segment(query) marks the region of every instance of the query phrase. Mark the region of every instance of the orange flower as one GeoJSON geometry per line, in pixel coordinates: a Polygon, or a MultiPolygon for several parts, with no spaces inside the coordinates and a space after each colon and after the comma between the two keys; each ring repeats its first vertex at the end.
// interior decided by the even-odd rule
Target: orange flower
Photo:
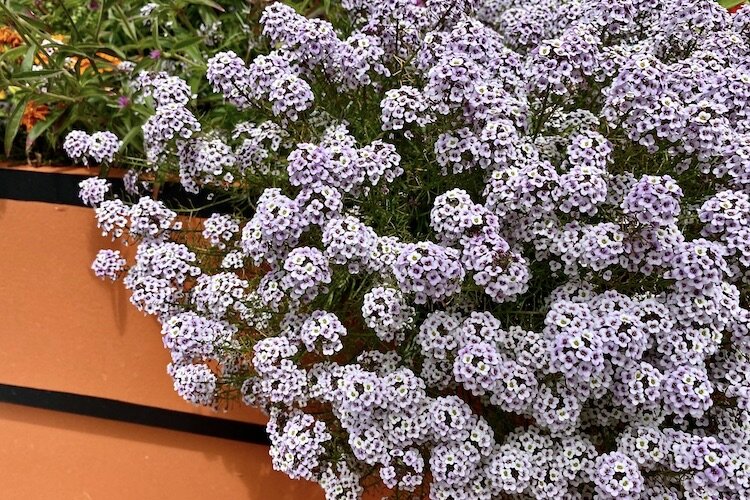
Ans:
{"type": "Polygon", "coordinates": [[[23,44],[23,40],[17,32],[11,28],[3,25],[0,29],[0,53],[4,52],[10,48],[14,48],[19,46],[23,44]]]}
{"type": "MultiPolygon", "coordinates": [[[[96,55],[99,59],[101,59],[105,61],[110,64],[103,65],[99,65],[98,68],[99,73],[110,72],[118,65],[122,62],[119,58],[110,55],[102,52],[97,52],[96,55]]],[[[83,59],[80,64],[79,69],[79,73],[82,74],[91,66],[91,59],[83,59]]],[[[74,59],[73,63],[74,65],[76,61],[74,59]]]]}
{"type": "Polygon", "coordinates": [[[21,120],[21,124],[26,128],[27,132],[30,131],[37,122],[42,121],[49,115],[49,108],[44,104],[38,104],[33,101],[28,101],[25,107],[21,120]]]}
{"type": "Polygon", "coordinates": [[[45,64],[49,63],[49,56],[53,53],[55,49],[55,45],[64,43],[66,39],[66,36],[61,34],[54,34],[50,36],[51,41],[46,39],[42,41],[42,47],[35,58],[34,63],[38,65],[45,64]]]}

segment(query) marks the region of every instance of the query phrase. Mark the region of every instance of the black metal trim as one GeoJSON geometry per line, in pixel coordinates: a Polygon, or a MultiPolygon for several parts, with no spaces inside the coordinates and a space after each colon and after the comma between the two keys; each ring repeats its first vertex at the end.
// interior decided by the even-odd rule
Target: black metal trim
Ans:
{"type": "Polygon", "coordinates": [[[142,425],[262,445],[269,445],[269,440],[265,428],[261,425],[158,408],[104,398],[4,384],[0,384],[0,402],[105,419],[142,425]]]}
{"type": "MultiPolygon", "coordinates": [[[[0,167],[0,199],[8,199],[22,201],[31,201],[85,207],[78,197],[79,189],[78,183],[91,176],[75,174],[44,172],[0,167]]],[[[205,206],[211,203],[208,193],[191,194],[184,191],[179,183],[169,183],[161,186],[159,199],[171,208],[191,208],[205,206]]],[[[231,213],[232,207],[226,203],[218,204],[214,203],[210,209],[196,210],[195,215],[201,217],[207,217],[214,213],[231,213]]],[[[133,198],[125,192],[122,178],[110,178],[113,194],[125,200],[133,198]]]]}
{"type": "MultiPolygon", "coordinates": [[[[0,173],[0,199],[9,199],[23,201],[33,201],[78,206],[84,206],[78,197],[78,183],[87,177],[78,175],[28,171],[29,170],[9,169],[1,168],[0,173]]],[[[118,188],[122,189],[122,183],[120,179],[118,188]]]]}

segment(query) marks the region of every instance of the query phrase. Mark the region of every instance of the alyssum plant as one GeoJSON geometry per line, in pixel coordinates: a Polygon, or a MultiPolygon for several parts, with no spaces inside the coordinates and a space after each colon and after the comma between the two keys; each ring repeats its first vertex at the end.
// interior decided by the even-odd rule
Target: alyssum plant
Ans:
{"type": "MultiPolygon", "coordinates": [[[[434,499],[511,498],[747,498],[750,494],[750,313],[747,308],[750,254],[750,8],[731,15],[710,0],[485,2],[387,0],[378,2],[347,0],[324,20],[305,18],[281,3],[269,5],[260,19],[267,50],[248,62],[227,51],[208,59],[207,79],[226,104],[212,112],[212,127],[193,110],[190,87],[165,73],[134,75],[135,84],[154,111],[143,127],[147,162],[127,183],[133,202],[110,195],[106,179],[85,180],[81,197],[93,206],[102,232],[138,244],[134,264],[104,249],[92,265],[98,276],[123,279],[137,308],[160,318],[176,391],[193,404],[217,405],[235,396],[268,412],[273,466],[292,477],[319,481],[329,499],[358,498],[367,486],[381,482],[399,497],[428,495],[434,499]],[[212,214],[198,228],[143,190],[142,179],[171,177],[195,194],[205,192],[235,211],[212,214]]],[[[76,132],[64,144],[71,156],[109,162],[118,148],[117,137],[76,132]]]]}

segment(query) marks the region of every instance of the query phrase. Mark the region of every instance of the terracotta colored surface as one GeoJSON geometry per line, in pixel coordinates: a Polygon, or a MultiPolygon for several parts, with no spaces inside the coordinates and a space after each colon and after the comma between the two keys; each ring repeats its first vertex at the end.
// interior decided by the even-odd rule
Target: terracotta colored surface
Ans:
{"type": "Polygon", "coordinates": [[[272,470],[265,447],[159,429],[9,405],[0,403],[0,498],[6,500],[76,500],[80,499],[127,500],[190,500],[194,499],[311,500],[321,499],[322,495],[316,486],[300,481],[291,481],[282,474],[272,470]]]}
{"type": "MultiPolygon", "coordinates": [[[[98,234],[91,209],[0,199],[0,364],[0,382],[109,398],[170,409],[263,423],[264,416],[242,405],[223,415],[191,406],[175,395],[165,369],[170,357],[162,345],[158,324],[130,306],[125,288],[95,279],[88,267],[99,247],[118,247],[98,234]]],[[[322,499],[321,490],[313,484],[291,480],[271,470],[268,447],[0,403],[0,498],[13,500],[86,499],[127,500],[220,498],[261,500],[270,499],[322,499]]]]}
{"type": "MultiPolygon", "coordinates": [[[[103,247],[119,248],[98,233],[91,209],[41,203],[0,200],[0,324],[0,382],[104,397],[164,408],[214,415],[211,410],[194,407],[184,402],[172,389],[172,383],[165,370],[170,357],[163,347],[158,323],[152,318],[146,317],[128,303],[128,293],[121,284],[101,281],[94,277],[89,268],[97,250],[103,247]]],[[[225,416],[248,421],[263,422],[264,418],[259,412],[239,406],[225,416]]]]}
{"type": "MultiPolygon", "coordinates": [[[[45,165],[41,166],[29,165],[22,162],[0,162],[0,168],[4,169],[19,170],[41,173],[52,173],[78,175],[98,176],[99,172],[99,168],[94,168],[78,166],[51,166],[45,165]]],[[[125,169],[113,168],[108,173],[108,177],[122,177],[126,171],[125,169]]]]}

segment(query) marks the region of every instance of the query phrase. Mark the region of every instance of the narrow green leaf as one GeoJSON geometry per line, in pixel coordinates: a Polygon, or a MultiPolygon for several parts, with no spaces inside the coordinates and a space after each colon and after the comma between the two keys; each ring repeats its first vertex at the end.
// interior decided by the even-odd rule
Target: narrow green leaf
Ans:
{"type": "Polygon", "coordinates": [[[100,52],[115,56],[121,59],[125,59],[125,53],[119,48],[109,44],[87,43],[76,44],[76,47],[67,46],[63,46],[63,49],[67,49],[70,53],[88,56],[89,58],[91,54],[95,54],[100,52]]]}
{"type": "MultiPolygon", "coordinates": [[[[82,44],[71,45],[60,43],[54,46],[56,54],[61,53],[67,55],[75,55],[81,57],[88,57],[89,53],[81,49],[82,44]]],[[[88,45],[91,46],[91,44],[88,45]]]]}
{"type": "Polygon", "coordinates": [[[132,40],[138,40],[137,31],[135,25],[129,17],[125,13],[119,5],[115,3],[112,7],[112,9],[115,13],[117,19],[121,20],[121,25],[126,36],[132,40]]]}
{"type": "Polygon", "coordinates": [[[79,113],[81,108],[77,106],[72,106],[68,109],[69,113],[60,121],[59,130],[66,130],[71,129],[73,125],[77,122],[79,113]]]}
{"type": "Polygon", "coordinates": [[[18,72],[11,75],[13,80],[31,80],[58,75],[58,74],[65,73],[65,70],[57,70],[49,69],[47,70],[25,71],[18,72]]]}
{"type": "Polygon", "coordinates": [[[38,47],[34,45],[27,47],[27,49],[21,66],[22,70],[26,71],[30,70],[33,65],[36,54],[38,50],[38,47]]]}
{"type": "Polygon", "coordinates": [[[23,114],[26,104],[29,99],[28,95],[20,99],[12,110],[8,119],[5,132],[4,143],[5,155],[9,158],[13,142],[17,134],[20,127],[23,114]]]}
{"type": "Polygon", "coordinates": [[[54,124],[66,110],[62,109],[55,112],[50,115],[44,120],[37,123],[28,133],[26,141],[26,153],[28,154],[32,146],[36,139],[54,124]]]}
{"type": "Polygon", "coordinates": [[[95,85],[88,85],[82,88],[80,92],[77,95],[77,97],[89,99],[95,97],[105,98],[105,91],[95,84],[97,83],[92,81],[95,85]]]}
{"type": "Polygon", "coordinates": [[[8,50],[0,54],[0,61],[8,60],[13,64],[17,59],[22,58],[24,54],[27,50],[27,46],[20,46],[8,50]]]}
{"type": "Polygon", "coordinates": [[[719,0],[718,4],[723,7],[728,9],[744,3],[745,3],[745,0],[719,0]]]}
{"type": "Polygon", "coordinates": [[[217,3],[212,0],[189,0],[185,3],[191,3],[197,5],[205,5],[212,8],[217,10],[220,12],[225,12],[224,7],[223,7],[217,3]]]}
{"type": "Polygon", "coordinates": [[[32,27],[40,31],[46,31],[47,28],[44,23],[39,20],[40,19],[21,13],[17,13],[18,17],[27,23],[32,27]]]}
{"type": "Polygon", "coordinates": [[[96,27],[94,33],[94,39],[99,42],[101,30],[103,22],[103,17],[104,13],[107,9],[107,1],[105,0],[98,10],[98,13],[96,27]]]}
{"type": "Polygon", "coordinates": [[[203,37],[199,36],[193,36],[180,41],[173,45],[171,49],[173,51],[177,51],[197,44],[203,41],[203,37]]]}
{"type": "Polygon", "coordinates": [[[136,138],[138,134],[141,130],[140,127],[132,127],[127,134],[123,137],[122,141],[122,145],[120,151],[125,151],[126,146],[136,138]]]}
{"type": "Polygon", "coordinates": [[[221,12],[225,12],[225,9],[220,5],[212,0],[187,0],[186,3],[188,4],[203,5],[208,6],[221,12]]]}
{"type": "Polygon", "coordinates": [[[195,45],[191,45],[193,46],[186,47],[183,51],[192,61],[197,62],[203,65],[203,59],[200,53],[199,47],[195,45]]]}
{"type": "Polygon", "coordinates": [[[145,57],[138,61],[132,70],[132,74],[138,74],[142,70],[148,70],[153,69],[154,61],[147,57],[145,57]]]}

